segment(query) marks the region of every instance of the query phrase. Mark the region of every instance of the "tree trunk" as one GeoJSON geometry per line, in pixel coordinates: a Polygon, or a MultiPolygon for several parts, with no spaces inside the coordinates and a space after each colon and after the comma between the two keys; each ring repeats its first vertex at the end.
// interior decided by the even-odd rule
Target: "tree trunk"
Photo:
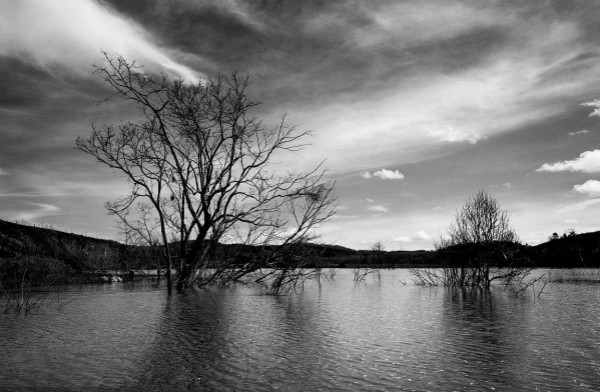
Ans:
{"type": "Polygon", "coordinates": [[[183,291],[183,290],[187,285],[189,277],[190,277],[191,271],[190,267],[186,260],[182,260],[179,274],[176,286],[176,290],[179,292],[183,291]]]}
{"type": "Polygon", "coordinates": [[[172,267],[171,263],[171,259],[169,258],[166,265],[167,269],[166,274],[166,278],[167,284],[168,294],[171,294],[172,290],[172,278],[171,271],[172,267]]]}

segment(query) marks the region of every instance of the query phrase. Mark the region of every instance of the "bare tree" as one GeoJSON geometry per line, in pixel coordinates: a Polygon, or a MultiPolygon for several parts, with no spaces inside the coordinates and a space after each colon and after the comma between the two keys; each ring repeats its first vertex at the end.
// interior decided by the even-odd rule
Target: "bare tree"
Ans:
{"type": "Polygon", "coordinates": [[[162,246],[169,288],[171,284],[170,272],[172,267],[178,271],[176,286],[178,291],[194,283],[202,285],[225,280],[234,280],[265,267],[291,268],[298,264],[286,256],[296,247],[312,239],[314,228],[334,214],[333,183],[324,180],[324,171],[319,166],[308,172],[281,171],[275,160],[280,153],[294,153],[306,146],[305,138],[311,134],[286,125],[283,119],[275,128],[267,128],[250,111],[259,104],[247,97],[248,79],[234,73],[229,76],[220,74],[216,78],[191,85],[164,75],[157,77],[121,57],[113,59],[105,53],[102,64],[95,66],[95,70],[115,91],[114,95],[136,104],[140,114],[140,121],[115,125],[94,126],[91,135],[77,139],[77,147],[124,176],[132,186],[128,197],[107,204],[108,211],[118,217],[124,228],[150,245],[158,241],[162,246]],[[264,257],[251,257],[240,267],[233,258],[218,259],[216,249],[222,242],[258,245],[265,247],[264,257]]]}
{"type": "Polygon", "coordinates": [[[373,266],[373,264],[381,262],[381,259],[385,251],[385,247],[382,242],[378,240],[372,245],[371,249],[371,253],[366,259],[367,267],[358,267],[353,269],[354,281],[359,282],[364,281],[368,275],[372,274],[376,274],[379,279],[380,277],[380,268],[377,266],[373,266]]]}
{"type": "Polygon", "coordinates": [[[385,247],[381,241],[379,240],[372,245],[371,250],[377,257],[379,257],[381,253],[385,251],[385,247]]]}
{"type": "Polygon", "coordinates": [[[518,240],[516,232],[510,227],[508,213],[501,209],[498,201],[483,191],[480,190],[468,200],[462,210],[457,213],[454,223],[450,226],[449,233],[450,238],[447,245],[468,244],[487,244],[497,242],[514,242],[518,240]]]}
{"type": "Polygon", "coordinates": [[[468,200],[463,208],[456,214],[455,222],[450,225],[448,238],[442,238],[436,246],[438,255],[447,268],[441,270],[413,271],[419,282],[428,285],[437,284],[467,286],[480,286],[489,287],[493,281],[498,280],[506,284],[511,284],[518,281],[522,283],[524,277],[528,275],[531,269],[523,266],[524,260],[515,260],[519,250],[518,236],[510,226],[508,213],[501,209],[498,201],[483,191],[479,191],[468,200]]]}

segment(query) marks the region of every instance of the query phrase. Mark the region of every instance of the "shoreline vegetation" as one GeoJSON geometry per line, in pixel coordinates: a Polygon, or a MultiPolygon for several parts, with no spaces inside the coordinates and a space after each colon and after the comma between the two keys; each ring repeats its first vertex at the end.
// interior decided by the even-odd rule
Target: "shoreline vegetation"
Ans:
{"type": "MultiPolygon", "coordinates": [[[[26,314],[42,306],[55,306],[59,309],[66,305],[52,287],[77,284],[99,284],[114,281],[129,281],[150,278],[158,285],[165,276],[165,266],[160,264],[160,247],[153,248],[138,246],[45,228],[0,220],[0,309],[5,313],[26,314]]],[[[355,282],[363,281],[368,275],[379,277],[381,269],[402,268],[411,269],[415,284],[429,286],[457,286],[448,282],[448,271],[454,271],[457,260],[464,260],[463,255],[473,253],[473,243],[440,248],[434,251],[421,250],[413,251],[385,251],[382,246],[375,246],[369,250],[356,250],[336,245],[318,244],[306,244],[310,257],[303,267],[304,271],[296,274],[302,278],[289,282],[289,288],[294,288],[298,282],[319,276],[329,279],[333,278],[337,268],[353,269],[355,282]]],[[[571,230],[559,237],[555,232],[547,242],[534,246],[515,243],[506,244],[503,252],[510,252],[510,264],[503,264],[498,260],[495,268],[519,269],[550,268],[543,278],[520,283],[521,291],[531,286],[540,295],[546,283],[591,282],[600,282],[600,231],[578,234],[571,230]]],[[[217,264],[223,258],[231,258],[231,268],[241,268],[261,257],[261,253],[269,252],[269,246],[256,246],[233,244],[216,244],[213,256],[217,264]]],[[[262,283],[267,273],[258,275],[257,283],[262,283]]],[[[284,260],[280,260],[281,268],[286,268],[284,260]]],[[[176,277],[178,272],[175,268],[172,272],[176,277]]]]}
{"type": "MultiPolygon", "coordinates": [[[[157,256],[150,247],[129,245],[111,240],[99,239],[52,229],[26,225],[0,220],[0,289],[12,289],[20,287],[24,278],[30,285],[43,286],[76,283],[99,283],[105,281],[104,277],[112,274],[126,280],[135,271],[157,271],[157,256]]],[[[404,250],[388,251],[380,249],[356,250],[336,245],[318,244],[306,244],[312,254],[311,261],[304,268],[445,268],[464,252],[469,252],[462,245],[435,251],[422,250],[408,251],[404,250]]],[[[549,241],[535,246],[511,243],[511,266],[519,267],[567,269],[578,268],[600,268],[600,231],[577,234],[572,231],[562,236],[552,235],[549,241]]],[[[243,265],[251,261],[258,253],[268,251],[268,246],[258,246],[227,244],[218,244],[215,258],[229,254],[234,260],[233,265],[243,265]]]]}

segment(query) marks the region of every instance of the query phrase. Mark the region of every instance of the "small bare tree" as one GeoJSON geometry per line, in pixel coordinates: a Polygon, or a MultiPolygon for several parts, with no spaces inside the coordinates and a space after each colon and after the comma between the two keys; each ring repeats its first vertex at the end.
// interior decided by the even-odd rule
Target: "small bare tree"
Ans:
{"type": "Polygon", "coordinates": [[[499,242],[514,242],[518,240],[516,232],[510,227],[508,213],[501,209],[498,201],[483,191],[480,190],[468,200],[463,208],[456,216],[455,221],[449,228],[449,241],[447,245],[468,244],[487,244],[499,242]]]}
{"type": "Polygon", "coordinates": [[[353,269],[354,281],[359,282],[364,281],[368,275],[372,274],[376,274],[379,279],[380,277],[380,270],[377,266],[373,266],[374,262],[380,262],[380,260],[385,251],[385,247],[381,241],[376,241],[371,248],[371,254],[366,258],[367,267],[358,267],[353,269]]]}
{"type": "Polygon", "coordinates": [[[162,247],[169,288],[171,284],[170,270],[174,267],[178,273],[176,287],[179,291],[193,283],[204,284],[235,280],[266,267],[289,270],[296,268],[301,262],[289,256],[299,246],[314,238],[313,229],[334,214],[333,183],[324,181],[324,172],[319,166],[308,172],[284,172],[275,165],[278,154],[298,152],[306,145],[305,139],[310,132],[300,132],[283,121],[274,128],[268,128],[249,112],[259,103],[249,99],[246,93],[249,80],[234,73],[192,85],[163,76],[156,77],[121,57],[113,59],[104,52],[103,64],[95,66],[95,70],[115,91],[114,95],[136,104],[141,116],[139,121],[115,125],[94,126],[91,135],[77,139],[77,147],[124,176],[132,186],[128,197],[107,204],[108,211],[119,219],[125,230],[152,245],[158,240],[162,247]],[[235,262],[235,257],[218,258],[216,250],[222,242],[258,245],[265,248],[264,256],[251,257],[242,266],[235,262]]]}
{"type": "Polygon", "coordinates": [[[515,266],[514,256],[518,251],[519,247],[517,234],[510,226],[508,213],[501,209],[498,201],[483,191],[479,191],[468,199],[464,207],[456,214],[455,222],[450,225],[448,238],[442,238],[436,246],[438,254],[447,267],[441,271],[432,270],[422,271],[413,271],[420,283],[428,285],[437,284],[465,286],[478,286],[489,287],[493,281],[498,280],[506,284],[510,284],[517,281],[522,282],[522,277],[527,276],[532,268],[527,267],[515,266]]]}

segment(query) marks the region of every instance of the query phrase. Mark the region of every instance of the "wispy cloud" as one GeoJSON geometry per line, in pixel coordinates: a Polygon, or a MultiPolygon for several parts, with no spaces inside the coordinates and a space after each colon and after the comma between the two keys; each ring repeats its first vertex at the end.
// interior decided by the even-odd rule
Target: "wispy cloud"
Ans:
{"type": "Polygon", "coordinates": [[[371,173],[367,171],[361,174],[361,176],[366,179],[369,179],[373,177],[377,177],[381,179],[388,180],[400,180],[406,177],[398,170],[394,170],[382,169],[371,173]]]}
{"type": "Polygon", "coordinates": [[[583,130],[571,132],[568,133],[569,136],[574,136],[579,135],[591,133],[588,130],[584,129],[583,130]]]}
{"type": "Polygon", "coordinates": [[[367,207],[367,211],[380,212],[386,213],[390,210],[389,209],[382,205],[376,205],[367,207]]]}
{"type": "MultiPolygon", "coordinates": [[[[313,34],[329,39],[319,41],[328,49],[329,57],[317,52],[302,58],[290,53],[288,66],[296,70],[292,84],[288,77],[277,82],[279,95],[301,89],[304,95],[293,94],[295,102],[281,103],[283,111],[292,113],[300,122],[319,129],[320,139],[315,145],[316,154],[328,157],[328,164],[332,170],[357,170],[364,166],[365,161],[379,165],[411,163],[431,156],[432,150],[443,150],[447,148],[443,143],[432,143],[432,139],[449,143],[478,143],[500,133],[514,131],[573,107],[573,99],[593,90],[588,81],[600,66],[592,63],[586,55],[595,50],[595,43],[582,39],[583,32],[577,22],[570,18],[563,18],[535,5],[514,6],[509,12],[496,6],[472,6],[468,1],[450,4],[435,1],[415,4],[402,2],[372,6],[357,3],[355,12],[349,7],[333,6],[302,20],[304,29],[298,32],[298,38],[311,39],[313,34]],[[310,58],[320,58],[322,66],[297,68],[310,58]],[[315,73],[327,69],[326,81],[315,73]],[[444,9],[453,15],[452,23],[448,23],[444,9]],[[358,80],[349,75],[370,75],[358,80]],[[361,20],[361,28],[356,29],[356,20],[361,20]],[[355,158],[349,162],[348,154],[355,158]],[[341,57],[342,61],[330,62],[341,57]]],[[[263,73],[265,64],[255,66],[263,73]]]]}
{"type": "Polygon", "coordinates": [[[15,219],[29,221],[33,221],[40,218],[59,214],[62,211],[59,207],[49,204],[30,202],[26,202],[26,204],[33,207],[19,212],[15,215],[15,219]]]}
{"type": "Polygon", "coordinates": [[[456,130],[451,127],[446,128],[437,130],[431,133],[431,136],[440,140],[441,141],[451,143],[461,143],[466,142],[470,144],[475,144],[479,141],[487,137],[471,132],[463,132],[456,130]]]}
{"type": "Polygon", "coordinates": [[[490,185],[491,188],[500,188],[500,187],[504,188],[511,189],[513,188],[513,184],[510,182],[506,182],[499,185],[490,185]]]}
{"type": "Polygon", "coordinates": [[[25,115],[33,115],[33,113],[25,111],[12,109],[2,108],[0,106],[0,111],[10,113],[25,115]]]}
{"type": "Polygon", "coordinates": [[[546,163],[536,170],[538,172],[560,172],[565,171],[591,173],[600,172],[600,149],[589,151],[581,153],[579,157],[572,160],[568,160],[554,163],[546,163]]]}
{"type": "Polygon", "coordinates": [[[90,76],[90,66],[100,55],[100,50],[117,53],[133,60],[137,60],[149,68],[168,71],[177,76],[196,83],[202,75],[181,63],[167,50],[156,45],[147,30],[130,19],[125,19],[93,0],[64,0],[60,1],[24,0],[16,2],[9,0],[0,0],[0,56],[12,56],[21,58],[27,62],[43,69],[52,70],[56,65],[60,65],[81,76],[90,76]]]}
{"type": "Polygon", "coordinates": [[[595,198],[593,199],[585,200],[581,202],[579,202],[563,207],[558,210],[558,213],[562,214],[567,213],[572,213],[576,212],[583,211],[591,207],[600,203],[600,198],[595,198]]]}
{"type": "Polygon", "coordinates": [[[589,180],[584,183],[585,184],[575,185],[572,191],[583,194],[590,196],[596,197],[600,196],[600,181],[594,180],[589,180]]]}
{"type": "Polygon", "coordinates": [[[417,231],[414,235],[410,236],[399,236],[393,239],[394,242],[404,242],[423,241],[430,241],[432,238],[427,232],[423,231],[417,231]]]}

